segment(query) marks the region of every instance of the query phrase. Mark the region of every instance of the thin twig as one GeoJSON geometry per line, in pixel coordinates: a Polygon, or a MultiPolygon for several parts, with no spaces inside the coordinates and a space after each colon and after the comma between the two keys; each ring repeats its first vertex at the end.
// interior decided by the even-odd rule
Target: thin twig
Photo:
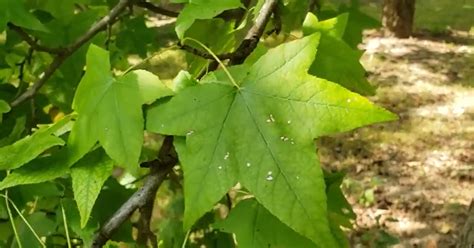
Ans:
{"type": "MultiPolygon", "coordinates": [[[[179,44],[179,48],[195,55],[203,58],[206,59],[214,60],[214,56],[206,52],[188,45],[184,44],[179,44]]],[[[222,60],[230,59],[234,56],[233,53],[228,53],[224,54],[217,55],[215,56],[222,60]]]]}
{"type": "Polygon", "coordinates": [[[62,64],[69,57],[83,45],[91,39],[99,32],[116,21],[118,17],[127,6],[131,4],[135,0],[120,0],[120,2],[105,16],[100,20],[93,25],[88,31],[81,36],[74,42],[70,45],[62,49],[61,52],[56,55],[53,60],[49,66],[44,72],[42,76],[33,84],[33,86],[18,97],[10,104],[13,107],[17,106],[30,98],[32,98],[46,82],[62,64]]]}
{"type": "Polygon", "coordinates": [[[170,17],[176,17],[180,14],[179,13],[169,10],[163,8],[159,6],[153,4],[149,2],[144,1],[140,1],[134,4],[137,6],[148,10],[157,14],[158,14],[170,17]]]}
{"type": "Polygon", "coordinates": [[[138,209],[145,207],[149,202],[153,202],[154,197],[156,196],[156,192],[159,187],[167,177],[168,173],[171,171],[173,166],[177,163],[177,159],[174,153],[172,144],[173,138],[172,136],[167,136],[163,144],[157,159],[151,162],[154,165],[150,165],[150,174],[142,187],[129,198],[112,216],[101,228],[96,234],[93,243],[92,247],[96,248],[101,247],[105,244],[120,226],[138,209]]]}
{"type": "Polygon", "coordinates": [[[58,54],[62,52],[64,48],[52,48],[44,46],[39,44],[32,38],[31,38],[29,34],[20,27],[12,23],[8,23],[8,27],[12,30],[16,32],[22,39],[30,45],[30,47],[37,51],[45,52],[53,54],[58,54]]]}

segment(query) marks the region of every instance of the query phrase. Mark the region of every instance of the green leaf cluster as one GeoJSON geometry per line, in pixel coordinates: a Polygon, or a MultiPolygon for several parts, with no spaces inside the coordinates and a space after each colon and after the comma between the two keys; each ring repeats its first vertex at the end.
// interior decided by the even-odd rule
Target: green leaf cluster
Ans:
{"type": "MultiPolygon", "coordinates": [[[[150,170],[144,167],[179,160],[158,191],[151,229],[157,232],[159,247],[220,247],[350,247],[343,230],[352,228],[355,215],[341,190],[344,173],[327,173],[319,162],[314,140],[318,138],[381,122],[395,120],[395,115],[369,101],[364,95],[373,95],[375,91],[365,77],[365,71],[359,60],[362,54],[357,48],[363,28],[374,24],[354,6],[312,11],[307,1],[291,0],[278,1],[277,8],[271,15],[262,36],[255,39],[258,45],[242,64],[236,65],[224,58],[217,63],[194,52],[178,50],[181,44],[202,52],[210,51],[222,58],[236,51],[262,12],[264,1],[200,0],[151,1],[147,3],[178,12],[176,20],[158,18],[148,9],[130,5],[106,25],[97,28],[100,19],[114,11],[118,1],[94,0],[0,0],[0,188],[9,205],[0,202],[0,218],[10,220],[0,223],[0,247],[66,246],[70,243],[79,247],[90,247],[97,231],[143,183],[150,170]],[[173,148],[160,151],[166,136],[173,136],[173,148]],[[17,104],[14,100],[36,89],[34,93],[17,104]],[[17,206],[21,211],[8,214],[8,207],[17,206]]],[[[109,247],[136,243],[133,227],[137,225],[135,215],[110,237],[109,247]]]]}

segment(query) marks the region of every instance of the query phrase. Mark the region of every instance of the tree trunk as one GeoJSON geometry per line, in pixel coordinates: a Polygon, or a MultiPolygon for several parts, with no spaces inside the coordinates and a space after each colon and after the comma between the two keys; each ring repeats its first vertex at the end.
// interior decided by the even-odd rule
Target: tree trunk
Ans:
{"type": "Polygon", "coordinates": [[[471,202],[470,206],[464,227],[462,230],[459,241],[457,248],[470,248],[474,247],[474,198],[471,202]]]}
{"type": "Polygon", "coordinates": [[[394,36],[400,38],[408,38],[412,33],[414,17],[415,9],[415,0],[384,0],[382,21],[384,26],[385,35],[390,36],[394,36]]]}

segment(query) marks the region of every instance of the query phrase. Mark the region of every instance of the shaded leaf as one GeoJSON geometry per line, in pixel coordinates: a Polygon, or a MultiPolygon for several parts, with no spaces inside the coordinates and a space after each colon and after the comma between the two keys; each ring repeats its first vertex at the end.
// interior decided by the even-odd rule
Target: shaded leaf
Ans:
{"type": "Polygon", "coordinates": [[[143,141],[143,127],[144,123],[141,106],[152,102],[158,98],[174,94],[156,76],[149,72],[142,70],[133,71],[117,78],[112,77],[110,70],[109,56],[108,52],[92,44],[88,51],[86,61],[87,68],[74,97],[73,107],[79,114],[68,141],[71,151],[70,157],[72,161],[76,161],[87,153],[98,140],[108,155],[118,163],[130,169],[135,169],[138,163],[143,141]]]}
{"type": "Polygon", "coordinates": [[[72,118],[69,116],[48,127],[42,128],[35,132],[31,135],[17,141],[13,145],[5,146],[0,148],[0,170],[14,169],[22,166],[35,158],[51,147],[64,145],[65,142],[59,137],[55,136],[55,132],[69,123],[72,118]]]}
{"type": "Polygon", "coordinates": [[[66,156],[66,152],[60,152],[50,156],[42,157],[34,160],[30,162],[24,166],[20,168],[15,170],[0,182],[0,190],[1,190],[19,185],[32,184],[44,182],[49,181],[62,176],[69,173],[69,166],[68,161],[66,156]]]}
{"type": "Polygon", "coordinates": [[[95,202],[101,190],[103,185],[110,175],[113,169],[113,161],[106,155],[102,149],[98,149],[88,154],[76,163],[71,169],[72,184],[75,198],[81,218],[81,227],[85,227],[95,202]]]}
{"type": "Polygon", "coordinates": [[[318,247],[308,239],[300,235],[280,221],[254,199],[247,199],[238,203],[236,207],[232,209],[229,215],[226,219],[215,224],[214,227],[226,232],[235,233],[239,248],[265,248],[269,247],[290,248],[305,248],[318,247]]]}
{"type": "Polygon", "coordinates": [[[3,115],[4,113],[8,113],[10,111],[10,107],[8,103],[3,100],[0,100],[0,124],[1,124],[3,119],[3,115]]]}
{"type": "Polygon", "coordinates": [[[319,22],[314,14],[308,13],[304,23],[304,33],[307,35],[317,32],[321,32],[321,38],[316,57],[314,62],[311,66],[309,72],[314,75],[319,77],[324,78],[339,84],[352,91],[365,95],[374,95],[375,89],[370,85],[365,76],[366,71],[359,61],[362,53],[349,47],[341,38],[345,31],[348,15],[343,14],[335,18],[319,22]]]}
{"type": "Polygon", "coordinates": [[[190,0],[186,5],[179,15],[176,21],[176,25],[175,30],[179,38],[183,40],[185,31],[189,29],[194,22],[199,19],[210,19],[218,15],[224,11],[230,9],[238,8],[242,6],[239,0],[190,0]]]}
{"type": "Polygon", "coordinates": [[[368,124],[396,119],[395,115],[374,105],[366,99],[336,84],[307,74],[307,70],[313,61],[320,36],[316,34],[272,48],[253,65],[244,65],[228,68],[239,88],[234,86],[221,70],[205,78],[218,81],[184,89],[168,102],[150,107],[147,117],[147,129],[162,134],[186,136],[186,141],[175,143],[184,170],[185,206],[184,226],[188,228],[207,211],[238,181],[253,194],[261,204],[285,224],[324,247],[335,247],[335,242],[331,235],[327,217],[325,186],[323,177],[313,146],[313,139],[320,136],[345,131],[368,124]]]}
{"type": "Polygon", "coordinates": [[[305,16],[309,9],[309,1],[293,0],[285,0],[283,1],[279,1],[279,13],[281,20],[282,30],[287,33],[289,33],[294,30],[300,28],[305,16]]]}
{"type": "Polygon", "coordinates": [[[29,29],[41,31],[47,31],[47,28],[33,15],[27,11],[22,0],[0,0],[0,31],[3,31],[7,25],[8,22],[14,23],[16,25],[29,29]]]}

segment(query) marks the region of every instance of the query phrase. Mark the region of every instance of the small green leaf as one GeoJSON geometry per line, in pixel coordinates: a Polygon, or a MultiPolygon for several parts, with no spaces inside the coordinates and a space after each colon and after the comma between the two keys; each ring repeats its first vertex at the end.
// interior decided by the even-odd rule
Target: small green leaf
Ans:
{"type": "Polygon", "coordinates": [[[304,23],[304,32],[306,36],[315,32],[321,32],[321,38],[315,60],[309,69],[309,73],[314,75],[337,83],[352,91],[365,95],[373,95],[375,90],[366,79],[365,74],[365,70],[359,61],[362,53],[349,47],[341,38],[345,31],[348,15],[343,14],[335,18],[329,19],[324,21],[318,22],[316,17],[312,13],[308,13],[304,23]]]}
{"type": "Polygon", "coordinates": [[[198,19],[210,19],[218,15],[224,11],[229,9],[233,9],[241,7],[241,2],[238,0],[193,0],[188,3],[180,13],[176,21],[176,25],[175,30],[177,34],[179,39],[183,39],[185,31],[198,19]]]}
{"type": "Polygon", "coordinates": [[[174,92],[179,92],[185,88],[197,85],[197,81],[194,79],[192,77],[190,73],[186,71],[180,71],[176,77],[173,80],[172,88],[174,92]]]}
{"type": "Polygon", "coordinates": [[[303,23],[303,32],[307,35],[317,32],[325,33],[326,34],[332,36],[336,38],[342,38],[345,32],[349,16],[349,13],[344,13],[334,18],[328,19],[323,21],[319,21],[317,17],[312,13],[308,13],[303,23]]]}
{"type": "Polygon", "coordinates": [[[74,196],[81,216],[81,228],[85,227],[95,202],[105,182],[111,174],[114,162],[106,155],[102,149],[98,149],[88,154],[76,163],[71,169],[71,173],[74,196]]]}
{"type": "Polygon", "coordinates": [[[71,115],[54,124],[49,127],[42,128],[35,132],[33,134],[15,142],[14,144],[0,148],[0,170],[14,169],[22,166],[35,158],[51,147],[64,145],[65,142],[60,138],[54,135],[56,132],[68,124],[71,120],[71,115]]]}
{"type": "Polygon", "coordinates": [[[0,125],[2,122],[3,117],[2,119],[2,117],[4,113],[8,113],[10,111],[10,107],[8,103],[3,100],[0,100],[0,125]]]}
{"type": "Polygon", "coordinates": [[[1,190],[19,185],[32,184],[46,182],[62,176],[69,173],[69,166],[65,152],[60,152],[50,156],[42,157],[34,160],[30,162],[24,166],[20,168],[15,170],[0,182],[0,190],[1,190]]]}
{"type": "Polygon", "coordinates": [[[291,248],[313,248],[318,247],[308,239],[300,235],[280,221],[254,199],[247,199],[238,203],[236,207],[232,209],[228,217],[224,220],[214,224],[214,227],[219,229],[224,232],[235,233],[239,248],[264,248],[268,247],[291,248]]]}
{"type": "Polygon", "coordinates": [[[79,116],[71,132],[68,142],[71,151],[70,159],[75,162],[87,153],[98,140],[103,147],[107,154],[119,164],[130,169],[135,169],[138,163],[143,141],[143,127],[144,123],[141,106],[150,103],[159,98],[173,94],[172,90],[168,88],[152,73],[142,70],[133,71],[117,78],[112,77],[110,70],[109,56],[108,52],[95,45],[90,45],[86,60],[86,72],[79,85],[74,98],[73,109],[77,111],[79,116]]]}
{"type": "Polygon", "coordinates": [[[14,23],[16,25],[29,29],[40,31],[48,31],[46,27],[33,15],[27,11],[22,0],[0,0],[0,31],[3,31],[7,25],[8,22],[14,23]]]}
{"type": "Polygon", "coordinates": [[[186,136],[186,141],[176,140],[175,145],[184,171],[185,205],[184,226],[188,228],[207,211],[233,186],[239,182],[252,193],[261,204],[288,226],[323,247],[335,247],[336,243],[330,231],[328,220],[324,179],[313,146],[313,139],[321,136],[349,130],[369,124],[396,119],[395,115],[373,104],[365,98],[331,82],[306,74],[314,59],[320,36],[315,34],[279,46],[270,50],[253,65],[242,65],[228,68],[239,88],[235,87],[221,70],[202,79],[200,85],[184,89],[169,101],[150,107],[147,117],[147,129],[161,134],[186,136]]]}

